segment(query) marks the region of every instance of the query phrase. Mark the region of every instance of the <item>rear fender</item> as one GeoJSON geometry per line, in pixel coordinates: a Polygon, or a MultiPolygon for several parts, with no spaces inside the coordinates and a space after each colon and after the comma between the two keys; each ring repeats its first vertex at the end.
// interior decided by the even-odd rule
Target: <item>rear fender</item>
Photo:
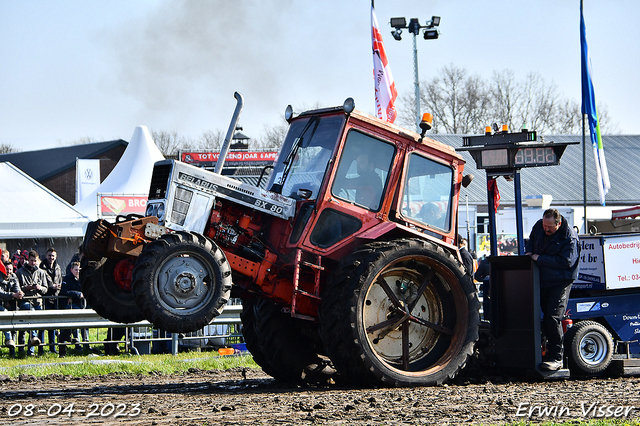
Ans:
{"type": "Polygon", "coordinates": [[[414,238],[432,241],[451,253],[455,257],[460,260],[460,258],[457,247],[453,244],[449,242],[426,233],[421,232],[417,229],[411,228],[395,222],[383,222],[358,235],[355,237],[365,243],[377,240],[382,240],[404,238],[414,238]]]}

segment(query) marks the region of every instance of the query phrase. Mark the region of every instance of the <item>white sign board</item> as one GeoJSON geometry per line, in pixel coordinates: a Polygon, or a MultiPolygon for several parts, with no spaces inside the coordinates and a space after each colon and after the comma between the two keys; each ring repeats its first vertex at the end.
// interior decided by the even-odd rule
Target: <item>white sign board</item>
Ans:
{"type": "Polygon", "coordinates": [[[77,175],[76,180],[76,204],[86,197],[88,195],[96,191],[101,182],[100,181],[100,159],[76,159],[76,166],[77,175]]]}
{"type": "Polygon", "coordinates": [[[574,289],[605,289],[605,273],[604,258],[602,244],[602,237],[590,236],[580,236],[580,241],[581,251],[578,277],[573,286],[574,289]]]}
{"type": "Polygon", "coordinates": [[[606,264],[605,268],[606,272],[606,289],[613,289],[640,287],[640,235],[637,234],[628,236],[604,237],[603,248],[606,264]]]}

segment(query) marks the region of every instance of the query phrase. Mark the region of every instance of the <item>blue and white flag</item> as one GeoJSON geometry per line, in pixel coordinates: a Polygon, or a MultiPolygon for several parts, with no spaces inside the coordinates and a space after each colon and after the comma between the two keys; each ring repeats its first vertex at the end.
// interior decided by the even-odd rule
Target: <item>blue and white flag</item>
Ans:
{"type": "Polygon", "coordinates": [[[600,202],[604,207],[605,203],[605,196],[610,188],[610,183],[605,158],[600,129],[600,125],[596,105],[595,95],[591,78],[591,72],[590,61],[586,39],[586,32],[583,11],[583,1],[581,0],[580,7],[581,68],[582,92],[582,113],[587,115],[594,155],[598,184],[600,202]]]}

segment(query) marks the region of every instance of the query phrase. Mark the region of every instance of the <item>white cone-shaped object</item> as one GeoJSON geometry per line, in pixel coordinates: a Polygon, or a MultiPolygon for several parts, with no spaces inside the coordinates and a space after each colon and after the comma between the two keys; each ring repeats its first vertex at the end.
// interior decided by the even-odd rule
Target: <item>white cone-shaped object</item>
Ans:
{"type": "Polygon", "coordinates": [[[154,163],[164,159],[164,157],[152,139],[146,126],[137,126],[128,145],[118,163],[104,181],[90,194],[73,207],[94,221],[98,218],[99,203],[97,193],[148,196],[154,163]]]}

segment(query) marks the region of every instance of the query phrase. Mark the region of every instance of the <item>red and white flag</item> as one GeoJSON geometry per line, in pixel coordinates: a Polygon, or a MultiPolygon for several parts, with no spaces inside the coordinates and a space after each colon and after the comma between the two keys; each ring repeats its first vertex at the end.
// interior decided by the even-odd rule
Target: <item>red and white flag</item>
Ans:
{"type": "Polygon", "coordinates": [[[371,14],[374,74],[376,112],[378,117],[383,120],[393,123],[396,118],[396,111],[394,103],[397,97],[397,92],[385,51],[381,34],[373,6],[372,5],[371,14]]]}

